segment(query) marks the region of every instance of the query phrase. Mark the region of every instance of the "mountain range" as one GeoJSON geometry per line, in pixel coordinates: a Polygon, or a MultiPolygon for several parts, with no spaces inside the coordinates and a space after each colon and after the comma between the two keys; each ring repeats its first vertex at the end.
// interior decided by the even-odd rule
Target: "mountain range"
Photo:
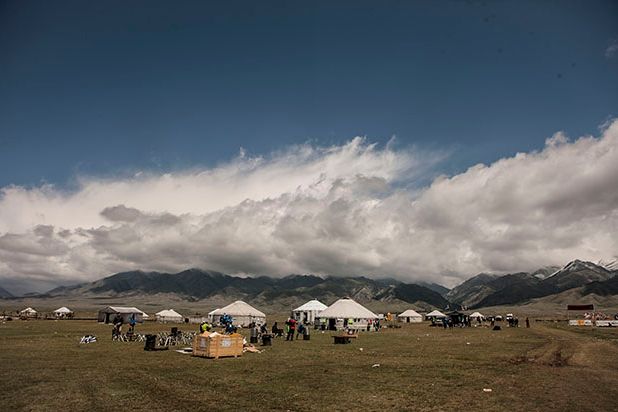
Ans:
{"type": "Polygon", "coordinates": [[[0,288],[0,299],[6,298],[10,298],[14,296],[10,293],[10,292],[5,289],[1,287],[0,288]]]}
{"type": "Polygon", "coordinates": [[[388,303],[404,303],[414,304],[418,308],[446,308],[450,303],[439,293],[425,286],[405,283],[390,279],[375,280],[364,277],[321,277],[310,275],[291,275],[283,278],[257,277],[236,277],[217,272],[197,269],[190,269],[175,274],[135,271],[119,273],[94,282],[53,289],[40,297],[74,296],[91,297],[97,296],[126,297],[143,295],[172,294],[189,301],[206,300],[213,302],[228,302],[234,299],[241,299],[268,306],[278,303],[280,307],[289,304],[302,303],[311,299],[318,299],[324,302],[332,302],[338,298],[347,296],[360,302],[378,301],[388,303]]]}
{"type": "Polygon", "coordinates": [[[581,295],[585,296],[592,293],[604,295],[612,292],[611,285],[615,284],[615,276],[617,271],[608,269],[600,265],[580,260],[574,260],[562,268],[552,267],[543,268],[531,273],[523,272],[499,276],[490,274],[480,274],[471,278],[449,291],[445,297],[450,301],[471,308],[476,308],[492,306],[520,304],[533,299],[558,294],[569,289],[582,288],[581,295]]]}
{"type": "MultiPolygon", "coordinates": [[[[36,297],[42,299],[46,298],[79,297],[96,299],[109,298],[121,298],[127,301],[138,296],[166,296],[189,302],[200,302],[207,301],[213,304],[222,304],[237,299],[247,300],[259,305],[284,308],[313,298],[328,303],[346,295],[362,303],[380,303],[384,307],[409,305],[419,310],[473,308],[507,305],[521,305],[536,299],[552,296],[560,296],[566,291],[576,291],[568,294],[568,299],[582,298],[592,294],[599,296],[618,295],[618,271],[613,263],[607,266],[579,260],[574,260],[561,268],[550,266],[531,272],[520,272],[503,275],[483,273],[476,275],[450,290],[434,283],[406,283],[392,279],[372,279],[364,277],[322,277],[311,275],[291,275],[282,278],[260,277],[237,277],[210,270],[191,269],[176,273],[134,271],[118,273],[93,282],[55,288],[36,297]]],[[[0,287],[0,298],[14,299],[10,293],[0,287]]]]}

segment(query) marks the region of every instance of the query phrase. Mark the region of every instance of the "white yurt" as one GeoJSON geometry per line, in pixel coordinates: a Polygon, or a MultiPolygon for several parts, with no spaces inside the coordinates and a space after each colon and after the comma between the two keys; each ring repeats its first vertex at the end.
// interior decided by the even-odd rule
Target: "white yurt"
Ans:
{"type": "Polygon", "coordinates": [[[69,309],[70,308],[65,307],[61,307],[53,311],[54,316],[57,318],[68,318],[73,316],[74,312],[69,309]]]}
{"type": "Polygon", "coordinates": [[[165,322],[177,323],[181,323],[184,321],[184,317],[173,309],[166,309],[168,310],[163,310],[155,314],[156,318],[157,321],[167,323],[165,322]]]}
{"type": "Polygon", "coordinates": [[[435,310],[425,315],[426,319],[441,319],[446,318],[446,315],[441,312],[437,310],[435,310]]]}
{"type": "Polygon", "coordinates": [[[37,315],[37,311],[30,307],[28,307],[19,312],[19,313],[21,317],[36,317],[37,315]]]}
{"type": "Polygon", "coordinates": [[[217,322],[220,315],[217,315],[218,311],[222,308],[218,308],[208,313],[208,321],[211,323],[215,323],[217,322]]]}
{"type": "Polygon", "coordinates": [[[331,330],[347,328],[351,329],[366,330],[369,323],[373,323],[379,316],[353,300],[348,298],[338,300],[330,306],[325,309],[319,314],[318,318],[323,319],[327,319],[328,323],[328,329],[331,330]]]}
{"type": "Polygon", "coordinates": [[[226,314],[232,316],[234,325],[237,326],[247,327],[250,323],[255,322],[258,324],[264,324],[266,320],[266,315],[262,312],[256,309],[245,302],[238,300],[222,308],[217,309],[209,313],[209,317],[212,317],[213,321],[217,322],[220,316],[226,314]]]}
{"type": "Polygon", "coordinates": [[[478,311],[473,313],[468,317],[472,320],[479,321],[483,321],[485,320],[485,316],[479,312],[478,311]]]}
{"type": "Polygon", "coordinates": [[[292,313],[292,317],[296,320],[305,323],[313,324],[318,316],[327,306],[318,300],[314,299],[309,301],[293,310],[292,313]]]}
{"type": "Polygon", "coordinates": [[[421,323],[423,320],[423,316],[414,310],[412,309],[408,309],[402,313],[397,316],[398,320],[398,321],[406,323],[421,323]]]}

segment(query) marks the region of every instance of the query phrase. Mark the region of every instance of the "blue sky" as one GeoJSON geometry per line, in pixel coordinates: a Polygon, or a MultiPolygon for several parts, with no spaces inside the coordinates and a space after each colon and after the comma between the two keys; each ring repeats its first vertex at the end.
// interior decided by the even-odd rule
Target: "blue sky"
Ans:
{"type": "Polygon", "coordinates": [[[446,174],[460,171],[478,162],[487,163],[516,152],[542,148],[545,139],[561,129],[573,137],[597,132],[600,124],[618,113],[618,56],[606,57],[605,51],[618,37],[618,4],[614,2],[488,2],[473,1],[361,2],[155,2],[12,1],[0,3],[0,185],[37,185],[44,181],[66,186],[75,175],[106,175],[144,170],[175,170],[204,165],[211,166],[234,157],[242,146],[251,154],[266,154],[296,143],[340,144],[360,134],[382,144],[395,134],[399,145],[452,151],[448,162],[441,167],[446,174]]]}
{"type": "Polygon", "coordinates": [[[284,276],[291,273],[398,278],[407,282],[426,281],[452,286],[478,273],[511,273],[567,264],[571,259],[618,262],[618,3],[606,1],[396,1],[384,2],[346,1],[316,2],[0,1],[0,285],[18,293],[97,279],[108,274],[135,269],[174,272],[194,267],[241,275],[284,276]]]}

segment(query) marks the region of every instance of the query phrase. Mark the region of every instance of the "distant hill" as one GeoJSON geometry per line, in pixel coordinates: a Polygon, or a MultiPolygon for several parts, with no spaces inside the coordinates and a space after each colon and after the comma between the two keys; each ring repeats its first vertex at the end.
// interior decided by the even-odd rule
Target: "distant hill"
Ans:
{"type": "Polygon", "coordinates": [[[450,290],[450,289],[443,286],[439,284],[426,282],[418,282],[417,284],[432,290],[438,293],[443,297],[447,295],[450,290]]]}
{"type": "Polygon", "coordinates": [[[495,291],[487,286],[490,282],[500,277],[499,275],[481,273],[465,281],[448,292],[446,298],[450,301],[466,306],[472,306],[476,304],[495,291]]]}
{"type": "Polygon", "coordinates": [[[175,274],[137,271],[119,273],[93,282],[67,287],[60,287],[49,291],[40,297],[78,296],[93,297],[125,297],[143,295],[172,294],[189,301],[195,301],[204,299],[223,302],[235,299],[245,299],[255,303],[270,306],[278,303],[282,306],[304,302],[311,299],[318,299],[327,303],[346,296],[363,303],[374,301],[406,303],[415,304],[417,308],[436,308],[443,309],[449,305],[448,301],[437,292],[426,287],[414,284],[407,284],[391,279],[376,280],[363,277],[329,277],[323,278],[311,275],[291,275],[283,278],[257,277],[236,277],[217,272],[197,269],[190,269],[175,274]]]}
{"type": "Polygon", "coordinates": [[[446,296],[449,301],[473,308],[493,306],[521,304],[534,299],[557,294],[570,289],[582,287],[592,283],[598,283],[595,290],[599,291],[605,288],[606,293],[612,293],[611,283],[602,283],[614,277],[615,273],[602,266],[590,262],[575,260],[560,268],[549,266],[537,270],[531,273],[523,272],[504,275],[481,274],[469,279],[451,290],[446,296]]]}
{"type": "Polygon", "coordinates": [[[582,294],[585,296],[591,294],[595,294],[601,296],[618,295],[618,276],[613,275],[613,277],[604,281],[595,281],[590,283],[583,287],[582,294]]]}
{"type": "Polygon", "coordinates": [[[339,298],[348,296],[362,303],[382,308],[412,308],[420,310],[467,308],[494,307],[523,305],[547,297],[546,301],[552,304],[577,301],[578,297],[592,295],[599,299],[609,296],[618,295],[618,279],[615,271],[591,262],[575,260],[560,268],[549,266],[531,272],[521,272],[502,275],[480,273],[450,290],[436,284],[410,284],[392,279],[371,279],[364,277],[322,277],[311,275],[292,275],[282,278],[274,278],[263,276],[242,278],[208,270],[190,269],[175,274],[156,272],[133,271],[120,273],[89,283],[53,289],[38,297],[65,297],[133,301],[138,297],[148,297],[152,302],[162,298],[189,302],[207,302],[211,306],[225,304],[237,299],[249,300],[254,304],[278,310],[287,310],[291,306],[316,298],[328,304],[339,298]]]}
{"type": "Polygon", "coordinates": [[[1,287],[0,288],[0,298],[11,298],[15,296],[5,289],[1,287]]]}
{"type": "Polygon", "coordinates": [[[596,281],[604,281],[613,277],[613,273],[607,269],[594,263],[577,260],[574,260],[568,264],[563,268],[542,281],[554,287],[557,291],[561,291],[582,286],[588,283],[596,281]]]}

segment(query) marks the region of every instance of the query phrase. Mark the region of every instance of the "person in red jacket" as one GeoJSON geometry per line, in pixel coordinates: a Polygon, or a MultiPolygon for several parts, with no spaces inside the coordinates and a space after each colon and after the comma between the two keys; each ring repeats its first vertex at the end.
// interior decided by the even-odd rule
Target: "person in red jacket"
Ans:
{"type": "Polygon", "coordinates": [[[288,333],[286,337],[286,341],[290,340],[290,341],[294,340],[294,336],[296,329],[296,320],[290,317],[286,323],[288,326],[288,333]]]}

